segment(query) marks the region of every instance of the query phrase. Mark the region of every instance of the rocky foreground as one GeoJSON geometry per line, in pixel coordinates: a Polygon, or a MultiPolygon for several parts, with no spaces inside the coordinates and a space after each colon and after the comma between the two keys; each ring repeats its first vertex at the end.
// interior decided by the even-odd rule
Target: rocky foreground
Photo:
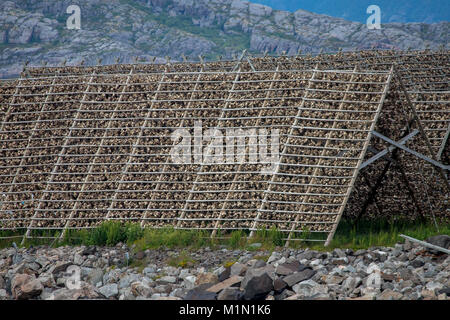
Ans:
{"type": "MultiPolygon", "coordinates": [[[[349,300],[450,300],[450,257],[408,242],[392,247],[376,247],[365,250],[336,249],[329,253],[309,250],[280,249],[274,252],[260,251],[256,243],[252,251],[223,249],[215,250],[205,248],[190,252],[178,250],[147,250],[132,254],[133,249],[123,244],[112,247],[61,247],[57,248],[39,247],[24,249],[7,248],[0,250],[0,300],[19,299],[39,299],[44,300],[73,299],[148,300],[174,299],[267,300],[328,299],[349,300]]],[[[450,236],[438,236],[435,240],[438,245],[450,246],[450,236]]]]}

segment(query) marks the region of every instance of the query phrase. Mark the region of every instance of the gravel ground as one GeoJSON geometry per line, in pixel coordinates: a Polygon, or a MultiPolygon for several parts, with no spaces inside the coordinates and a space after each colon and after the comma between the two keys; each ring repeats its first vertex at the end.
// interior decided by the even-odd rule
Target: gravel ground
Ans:
{"type": "MultiPolygon", "coordinates": [[[[222,249],[213,250],[206,248],[190,251],[169,249],[149,250],[132,253],[133,249],[123,244],[112,247],[37,247],[25,249],[7,248],[0,250],[0,300],[19,299],[111,299],[125,300],[198,299],[239,300],[324,299],[341,300],[356,299],[379,300],[450,300],[450,256],[434,252],[408,241],[403,244],[397,244],[393,247],[374,247],[366,250],[335,249],[329,253],[305,249],[279,249],[272,252],[260,250],[257,243],[253,251],[222,249]]],[[[450,245],[450,236],[437,236],[437,243],[450,245]]]]}

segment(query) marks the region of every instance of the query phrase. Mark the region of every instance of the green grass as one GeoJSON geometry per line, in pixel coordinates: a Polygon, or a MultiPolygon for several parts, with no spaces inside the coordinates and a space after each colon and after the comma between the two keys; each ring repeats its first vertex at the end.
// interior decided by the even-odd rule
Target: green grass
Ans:
{"type": "MultiPolygon", "coordinates": [[[[40,245],[51,245],[55,246],[68,245],[86,245],[113,246],[121,242],[134,247],[134,251],[143,251],[149,249],[170,248],[197,249],[203,247],[215,248],[222,246],[232,249],[245,249],[251,251],[263,250],[270,251],[285,244],[283,239],[287,235],[274,228],[257,230],[250,239],[248,230],[238,230],[227,233],[219,229],[215,238],[211,239],[209,231],[201,230],[180,230],[172,227],[164,228],[142,228],[136,223],[122,223],[115,221],[108,221],[93,229],[69,230],[61,241],[54,241],[49,237],[60,236],[59,231],[39,230],[33,230],[30,236],[42,238],[30,238],[24,243],[24,247],[40,245]],[[250,246],[254,243],[261,243],[260,247],[250,246]]],[[[376,246],[391,246],[398,242],[405,241],[398,235],[403,234],[422,240],[437,234],[450,234],[450,223],[441,221],[438,225],[439,232],[431,222],[423,223],[411,221],[390,221],[386,220],[372,221],[361,221],[356,225],[346,219],[340,222],[334,238],[328,247],[323,247],[323,242],[307,241],[290,241],[290,248],[302,248],[307,247],[317,250],[331,250],[337,247],[344,248],[361,249],[376,246]]],[[[0,239],[0,247],[11,246],[12,242],[21,243],[21,236],[24,231],[6,231],[0,232],[0,237],[17,237],[13,239],[0,239]]],[[[294,238],[325,239],[323,234],[314,233],[306,228],[300,232],[294,234],[294,238]]],[[[179,256],[170,263],[181,266],[193,263],[187,255],[179,256]]]]}

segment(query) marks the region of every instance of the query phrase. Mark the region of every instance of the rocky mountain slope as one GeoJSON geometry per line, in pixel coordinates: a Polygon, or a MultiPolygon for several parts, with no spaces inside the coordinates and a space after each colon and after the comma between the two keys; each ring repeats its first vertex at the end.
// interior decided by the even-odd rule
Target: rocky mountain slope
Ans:
{"type": "Polygon", "coordinates": [[[0,78],[17,76],[26,60],[32,65],[38,65],[44,62],[54,65],[66,60],[68,64],[77,64],[84,60],[86,64],[94,64],[101,58],[103,63],[113,63],[119,56],[122,62],[130,62],[136,57],[146,60],[163,61],[167,56],[174,60],[181,60],[182,54],[193,60],[202,54],[207,59],[214,59],[220,56],[229,57],[245,48],[254,53],[262,52],[296,54],[300,49],[304,52],[333,51],[339,49],[360,49],[375,46],[379,48],[435,48],[449,45],[449,22],[431,24],[415,23],[382,25],[382,30],[369,30],[366,25],[301,10],[294,12],[278,11],[266,6],[238,0],[78,0],[18,0],[0,2],[0,78]],[[70,4],[78,4],[81,10],[81,30],[68,30],[65,22],[70,15],[65,11],[70,4]]]}

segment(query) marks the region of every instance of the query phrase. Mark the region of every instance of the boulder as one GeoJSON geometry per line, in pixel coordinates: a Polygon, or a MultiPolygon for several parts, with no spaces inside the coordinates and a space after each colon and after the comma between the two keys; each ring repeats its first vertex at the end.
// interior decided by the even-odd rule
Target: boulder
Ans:
{"type": "Polygon", "coordinates": [[[35,276],[26,274],[17,274],[13,279],[11,283],[11,290],[14,298],[18,300],[30,299],[39,296],[44,288],[42,284],[35,276]]]}
{"type": "Polygon", "coordinates": [[[273,285],[275,292],[281,292],[287,287],[287,283],[282,279],[280,278],[276,278],[273,283],[273,285]]]}
{"type": "Polygon", "coordinates": [[[259,300],[264,299],[269,292],[273,290],[273,281],[264,268],[258,269],[249,269],[241,283],[241,287],[244,291],[244,300],[259,300]]]}
{"type": "Polygon", "coordinates": [[[306,269],[300,272],[297,272],[283,278],[283,279],[287,284],[290,287],[302,281],[310,279],[310,278],[317,272],[309,268],[306,269]]]}

